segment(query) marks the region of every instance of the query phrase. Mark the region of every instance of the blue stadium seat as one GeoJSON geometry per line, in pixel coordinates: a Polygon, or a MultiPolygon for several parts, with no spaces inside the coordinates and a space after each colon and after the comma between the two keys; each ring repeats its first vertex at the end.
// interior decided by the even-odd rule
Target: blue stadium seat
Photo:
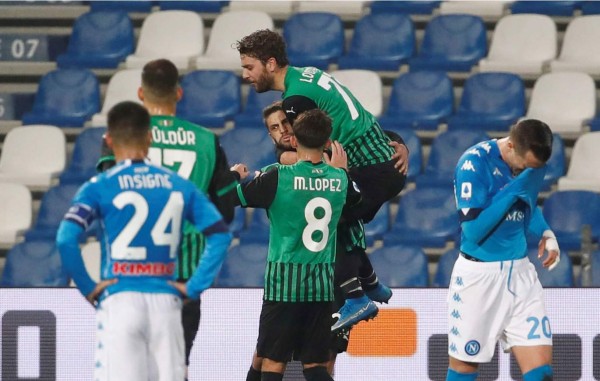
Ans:
{"type": "Polygon", "coordinates": [[[374,1],[370,4],[371,13],[395,13],[418,14],[430,14],[440,5],[441,1],[437,0],[431,1],[433,0],[396,0],[390,1],[387,0],[383,1],[374,1]]]}
{"type": "Polygon", "coordinates": [[[239,114],[234,117],[234,122],[235,128],[242,127],[256,127],[263,128],[264,124],[262,116],[262,110],[269,105],[276,101],[280,101],[281,99],[282,93],[277,91],[269,91],[261,93],[256,92],[253,86],[250,86],[250,88],[244,110],[239,114]]]}
{"type": "Polygon", "coordinates": [[[477,64],[481,58],[485,57],[487,52],[487,44],[486,29],[482,19],[478,16],[463,14],[446,14],[433,17],[426,27],[422,44],[417,56],[409,60],[410,71],[423,70],[470,71],[472,66],[477,64]]]}
{"type": "Polygon", "coordinates": [[[406,128],[389,128],[388,130],[396,133],[402,137],[409,150],[409,168],[407,176],[409,181],[413,181],[421,173],[423,165],[423,153],[421,141],[420,139],[414,130],[406,128]]]}
{"type": "Polygon", "coordinates": [[[220,13],[223,6],[227,5],[230,1],[215,1],[207,0],[197,1],[199,0],[192,1],[164,0],[159,2],[160,10],[187,10],[196,12],[209,13],[220,13]]]}
{"type": "Polygon", "coordinates": [[[428,265],[426,255],[420,247],[397,244],[383,247],[375,250],[368,256],[375,270],[380,281],[390,287],[427,287],[429,282],[428,265]]]}
{"type": "Polygon", "coordinates": [[[416,177],[415,181],[418,187],[432,185],[439,185],[452,186],[456,164],[461,155],[470,147],[482,141],[488,140],[489,136],[482,131],[474,130],[459,130],[455,131],[448,131],[438,134],[433,140],[428,160],[423,174],[416,177]]]}
{"type": "Polygon", "coordinates": [[[418,130],[437,130],[440,123],[445,122],[447,117],[453,113],[454,105],[454,94],[452,81],[445,72],[438,71],[407,72],[394,80],[388,106],[383,115],[378,118],[381,126],[387,129],[392,128],[408,128],[418,130]]]}
{"type": "Polygon", "coordinates": [[[383,238],[383,235],[389,231],[391,223],[391,210],[389,202],[385,202],[380,208],[373,219],[369,223],[365,224],[365,235],[367,246],[371,246],[374,244],[375,240],[379,240],[383,238]]]}
{"type": "Polygon", "coordinates": [[[356,23],[348,53],[338,59],[338,65],[340,69],[364,69],[378,71],[384,70],[397,71],[402,63],[406,63],[408,59],[413,56],[415,49],[415,34],[413,22],[408,15],[388,13],[368,14],[356,23]]]}
{"type": "Polygon", "coordinates": [[[447,241],[454,239],[459,229],[458,216],[452,186],[440,187],[422,187],[407,191],[400,199],[397,214],[390,230],[383,238],[384,246],[396,244],[417,245],[423,247],[444,247],[447,241]]]}
{"type": "Polygon", "coordinates": [[[537,259],[538,252],[537,248],[529,248],[528,255],[529,259],[535,267],[539,280],[543,287],[574,287],[574,276],[571,258],[566,252],[562,252],[559,264],[551,271],[550,271],[542,265],[544,257],[541,259],[537,259]]]}
{"type": "Polygon", "coordinates": [[[88,12],[81,15],[75,20],[66,53],[57,56],[57,67],[62,68],[116,68],[128,55],[134,53],[135,41],[133,25],[126,12],[118,11],[103,11],[101,12],[88,12]]]}
{"type": "Polygon", "coordinates": [[[230,231],[234,237],[239,237],[240,232],[244,230],[246,226],[246,209],[239,207],[240,208],[235,208],[234,213],[234,217],[232,221],[229,226],[230,231]]]}
{"type": "Polygon", "coordinates": [[[591,274],[591,284],[588,286],[595,287],[600,287],[600,251],[595,251],[591,253],[590,258],[591,262],[590,266],[591,274]]]}
{"type": "Polygon", "coordinates": [[[287,19],[283,26],[283,36],[286,42],[288,57],[291,64],[295,66],[312,66],[323,69],[327,69],[329,64],[336,62],[338,58],[343,54],[344,48],[344,29],[341,18],[336,14],[325,12],[306,12],[294,14],[287,19]]]}
{"type": "Polygon", "coordinates": [[[91,116],[100,111],[100,90],[98,80],[92,72],[86,69],[58,69],[45,74],[40,81],[32,110],[21,117],[24,125],[33,124],[47,124],[62,127],[82,127],[91,116]]]}
{"type": "Polygon", "coordinates": [[[593,15],[600,14],[600,2],[596,1],[582,1],[581,4],[581,9],[582,15],[593,15]]]}
{"type": "Polygon", "coordinates": [[[220,142],[226,154],[230,164],[243,163],[247,165],[251,174],[259,170],[265,166],[277,162],[274,145],[269,135],[260,130],[247,128],[235,129],[235,128],[224,133],[220,137],[220,142]]]}
{"type": "Polygon", "coordinates": [[[25,233],[25,241],[54,240],[60,223],[71,204],[73,198],[79,188],[79,184],[70,184],[66,185],[61,185],[52,187],[43,195],[37,217],[34,226],[25,233]]]}
{"type": "Polygon", "coordinates": [[[439,259],[436,272],[434,278],[432,286],[445,288],[449,287],[450,282],[453,269],[455,263],[459,255],[459,249],[450,249],[443,254],[439,259]]]}
{"type": "Polygon", "coordinates": [[[23,114],[32,108],[35,97],[33,93],[0,93],[0,120],[20,120],[23,114]]]}
{"type": "Polygon", "coordinates": [[[246,229],[240,232],[239,235],[240,242],[244,244],[257,242],[262,243],[269,243],[270,222],[267,215],[266,211],[262,209],[253,209],[252,213],[251,218],[246,229]]]}
{"type": "Polygon", "coordinates": [[[515,1],[510,5],[511,13],[513,14],[528,13],[543,14],[553,16],[572,16],[576,8],[585,3],[592,3],[592,1],[515,1]]]}
{"type": "Polygon", "coordinates": [[[254,243],[242,244],[230,248],[222,268],[216,280],[216,285],[222,287],[263,287],[266,262],[268,251],[268,243],[252,242],[254,243]]]}
{"type": "Polygon", "coordinates": [[[448,129],[478,129],[486,131],[508,131],[510,126],[525,114],[526,106],[524,82],[517,74],[498,72],[474,73],[465,82],[460,104],[455,114],[448,119],[448,129]]]}
{"type": "Polygon", "coordinates": [[[177,116],[192,122],[208,127],[224,127],[226,121],[231,120],[241,111],[241,89],[240,78],[230,71],[210,70],[197,70],[184,75],[181,81],[181,86],[183,90],[183,96],[177,107],[177,116]]]}
{"type": "Polygon", "coordinates": [[[59,253],[57,249],[53,238],[50,240],[31,242],[23,242],[14,246],[8,253],[0,286],[5,287],[68,287],[70,280],[63,269],[59,253]]]}
{"type": "Polygon", "coordinates": [[[569,191],[554,191],[544,202],[542,211],[546,220],[556,235],[560,246],[563,251],[574,250],[580,250],[582,241],[582,231],[583,225],[590,225],[593,242],[597,242],[600,235],[600,197],[597,193],[589,191],[580,191],[573,190],[569,191]]]}
{"type": "Polygon", "coordinates": [[[542,189],[542,191],[546,191],[550,190],[552,185],[556,184],[559,178],[565,175],[566,169],[566,158],[564,142],[559,134],[553,134],[553,143],[551,156],[546,165],[546,172],[542,189]]]}
{"type": "Polygon", "coordinates": [[[66,170],[60,175],[60,184],[81,184],[97,174],[96,165],[101,154],[102,136],[106,132],[106,128],[96,127],[92,128],[84,129],[77,137],[70,163],[66,170]]]}
{"type": "Polygon", "coordinates": [[[91,11],[96,11],[119,10],[129,12],[138,12],[147,13],[152,11],[153,1],[137,0],[125,0],[113,1],[95,0],[90,2],[90,7],[91,11]]]}

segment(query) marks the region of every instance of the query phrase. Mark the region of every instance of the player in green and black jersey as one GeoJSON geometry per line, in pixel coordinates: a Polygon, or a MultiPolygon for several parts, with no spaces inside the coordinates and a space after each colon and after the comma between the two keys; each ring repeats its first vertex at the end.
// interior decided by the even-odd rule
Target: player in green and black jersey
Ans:
{"type": "MultiPolygon", "coordinates": [[[[230,170],[226,156],[215,134],[208,129],[175,117],[176,105],[183,95],[178,83],[179,74],[177,68],[169,61],[164,58],[147,63],[144,67],[138,96],[151,115],[151,123],[152,141],[148,156],[153,163],[159,164],[176,172],[181,176],[190,180],[211,199],[222,215],[225,222],[230,223],[234,214],[235,191],[240,175],[230,170]]],[[[192,225],[185,223],[180,247],[178,251],[178,281],[185,281],[190,278],[199,262],[200,256],[204,248],[204,236],[195,230],[192,225]]],[[[200,315],[200,301],[185,300],[182,315],[186,345],[186,360],[188,364],[190,351],[199,325],[200,315]]],[[[103,141],[103,152],[97,166],[99,172],[114,166],[114,156],[103,141]]]]}
{"type": "MultiPolygon", "coordinates": [[[[331,119],[321,110],[312,110],[303,114],[294,125],[294,135],[291,139],[291,145],[297,149],[298,163],[291,165],[276,165],[250,182],[238,186],[239,203],[244,207],[266,208],[270,223],[269,249],[265,277],[265,284],[256,355],[263,359],[261,380],[282,380],[286,363],[294,356],[303,363],[306,380],[332,380],[327,371],[326,364],[329,360],[330,336],[337,225],[345,205],[356,205],[360,200],[360,195],[353,187],[346,171],[323,162],[323,149],[331,131],[331,119]]],[[[340,159],[342,168],[347,160],[339,142],[332,144],[332,165],[340,159]]]]}

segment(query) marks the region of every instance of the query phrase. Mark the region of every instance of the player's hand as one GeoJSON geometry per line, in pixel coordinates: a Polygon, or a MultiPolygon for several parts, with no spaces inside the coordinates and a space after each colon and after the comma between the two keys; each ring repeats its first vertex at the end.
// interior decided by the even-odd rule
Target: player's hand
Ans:
{"type": "Polygon", "coordinates": [[[97,300],[101,293],[109,286],[114,284],[118,282],[118,278],[112,278],[114,279],[109,279],[101,281],[96,284],[96,286],[92,292],[86,296],[86,300],[91,304],[96,307],[97,300]]]}
{"type": "Polygon", "coordinates": [[[551,271],[557,266],[560,261],[560,251],[556,242],[556,239],[551,237],[542,237],[538,245],[538,258],[543,261],[542,263],[543,267],[548,268],[549,271],[551,271]],[[547,254],[546,258],[543,258],[545,253],[547,254]],[[554,240],[554,242],[551,241],[554,240]]]}
{"type": "Polygon", "coordinates": [[[397,160],[395,164],[395,168],[397,168],[399,172],[406,176],[408,172],[409,164],[408,156],[409,156],[408,148],[405,145],[395,141],[392,141],[388,144],[394,148],[395,152],[392,157],[392,160],[397,160]]]}
{"type": "Polygon", "coordinates": [[[229,169],[232,171],[233,171],[237,172],[240,176],[240,180],[243,180],[247,178],[249,174],[249,172],[248,168],[245,164],[239,163],[234,165],[229,169]]]}
{"type": "Polygon", "coordinates": [[[341,144],[337,140],[331,144],[330,150],[331,148],[331,158],[325,152],[323,156],[325,162],[330,165],[337,168],[343,168],[347,170],[347,155],[341,144]]]}
{"type": "Polygon", "coordinates": [[[186,283],[182,282],[179,282],[169,281],[169,284],[176,288],[184,297],[188,297],[186,283]]]}

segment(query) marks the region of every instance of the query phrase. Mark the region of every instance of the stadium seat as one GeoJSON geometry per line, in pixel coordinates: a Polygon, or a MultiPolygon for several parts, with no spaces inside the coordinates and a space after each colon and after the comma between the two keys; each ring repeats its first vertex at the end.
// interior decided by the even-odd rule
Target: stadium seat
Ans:
{"type": "Polygon", "coordinates": [[[240,241],[242,244],[258,242],[261,243],[269,243],[270,222],[267,215],[266,211],[262,209],[257,209],[251,208],[252,211],[250,220],[248,225],[246,229],[240,232],[239,237],[240,241]]]}
{"type": "Polygon", "coordinates": [[[423,174],[415,178],[417,187],[435,185],[452,186],[456,163],[463,153],[470,147],[478,143],[489,139],[488,135],[482,131],[478,130],[458,130],[454,131],[448,131],[438,134],[434,139],[431,145],[430,153],[423,174]]]}
{"type": "Polygon", "coordinates": [[[230,70],[241,72],[241,67],[239,54],[234,44],[243,37],[260,29],[274,29],[274,22],[270,15],[266,12],[254,10],[247,11],[232,11],[220,13],[216,18],[212,26],[207,48],[204,54],[199,56],[196,60],[195,64],[196,68],[201,69],[230,70]]]}
{"type": "Polygon", "coordinates": [[[375,241],[383,239],[383,235],[389,231],[391,223],[391,210],[389,202],[385,202],[380,208],[373,219],[368,223],[364,225],[365,229],[365,237],[367,246],[373,246],[375,241]]]}
{"type": "Polygon", "coordinates": [[[461,72],[469,72],[472,66],[487,54],[487,44],[486,29],[482,19],[476,16],[461,14],[435,15],[427,24],[421,46],[417,56],[409,59],[410,71],[423,70],[437,70],[461,72]]]}
{"type": "Polygon", "coordinates": [[[288,18],[290,14],[294,12],[294,1],[281,0],[275,1],[258,1],[234,0],[229,2],[229,11],[246,11],[250,10],[266,12],[274,17],[288,18]]]}
{"type": "Polygon", "coordinates": [[[338,82],[346,87],[351,92],[367,111],[377,117],[381,115],[383,108],[383,86],[381,78],[376,72],[370,70],[352,69],[346,70],[337,70],[329,72],[338,82]]]}
{"type": "Polygon", "coordinates": [[[369,258],[381,282],[390,287],[427,287],[429,282],[428,265],[426,256],[422,249],[416,246],[400,245],[387,245],[373,251],[369,256],[369,258]]]}
{"type": "Polygon", "coordinates": [[[454,94],[452,81],[444,71],[422,71],[418,72],[411,72],[400,75],[393,83],[389,102],[386,110],[378,119],[383,128],[408,128],[416,130],[437,130],[439,125],[444,122],[453,113],[454,105],[454,94]]]}
{"type": "Polygon", "coordinates": [[[232,221],[229,226],[230,231],[234,237],[238,238],[241,231],[243,231],[246,227],[246,209],[239,207],[240,208],[235,208],[234,213],[234,217],[232,221]]]}
{"type": "Polygon", "coordinates": [[[433,1],[429,0],[416,0],[412,1],[408,0],[400,0],[390,1],[386,0],[384,1],[373,1],[370,5],[371,13],[375,14],[382,13],[394,13],[417,14],[431,14],[440,5],[441,1],[437,0],[433,1]]]}
{"type": "Polygon", "coordinates": [[[440,14],[468,14],[486,18],[490,18],[497,19],[503,16],[507,12],[508,5],[511,1],[502,0],[498,1],[463,1],[461,0],[455,1],[449,0],[451,1],[444,1],[440,4],[439,11],[440,14]]]}
{"type": "Polygon", "coordinates": [[[262,114],[262,110],[269,105],[276,101],[281,101],[282,92],[276,91],[269,91],[261,93],[256,92],[253,86],[249,86],[249,90],[244,108],[242,112],[234,117],[234,124],[236,128],[241,127],[254,127],[263,128],[264,124],[262,114]]]}
{"type": "Polygon", "coordinates": [[[337,59],[344,53],[344,29],[341,18],[337,14],[326,12],[307,12],[294,14],[285,21],[283,28],[283,36],[286,42],[287,53],[290,63],[295,66],[312,66],[323,69],[327,69],[329,64],[337,62],[337,59]]]}
{"type": "Polygon", "coordinates": [[[93,115],[90,124],[94,127],[103,127],[107,126],[107,116],[108,112],[113,106],[122,101],[133,101],[142,104],[138,97],[138,90],[141,85],[141,79],[142,69],[124,69],[116,72],[110,79],[106,91],[101,111],[98,113],[93,115]]]}
{"type": "Polygon", "coordinates": [[[365,1],[337,1],[333,2],[329,0],[323,1],[314,0],[312,1],[297,1],[297,12],[327,12],[334,13],[342,17],[349,18],[353,17],[357,19],[363,15],[364,9],[365,1]]]}
{"type": "Polygon", "coordinates": [[[88,12],[81,15],[75,20],[66,53],[57,56],[57,67],[62,68],[116,68],[128,55],[132,54],[135,46],[134,32],[132,23],[126,12],[119,11],[104,11],[100,12],[88,12]]]}
{"type": "Polygon", "coordinates": [[[479,69],[484,72],[493,71],[504,71],[522,75],[532,75],[539,76],[547,67],[550,61],[557,57],[557,28],[555,22],[550,16],[534,14],[520,14],[518,15],[507,15],[499,20],[493,32],[488,55],[479,62],[479,69]]]}
{"type": "Polygon", "coordinates": [[[204,23],[199,14],[191,11],[177,10],[161,11],[152,13],[144,19],[134,54],[127,57],[126,62],[126,68],[141,68],[149,61],[160,58],[166,58],[172,61],[178,69],[186,69],[190,68],[192,60],[201,55],[204,49],[204,23]]]}
{"type": "Polygon", "coordinates": [[[235,128],[222,134],[220,138],[220,142],[226,154],[230,164],[243,163],[248,166],[250,173],[253,173],[268,165],[276,162],[275,152],[275,148],[270,136],[263,131],[255,129],[235,129],[235,128]]]}
{"type": "Polygon", "coordinates": [[[207,70],[197,70],[184,75],[180,83],[183,90],[183,96],[177,107],[177,116],[189,121],[195,123],[208,127],[224,127],[226,122],[233,119],[241,110],[241,89],[240,78],[230,71],[207,70]]]}
{"type": "Polygon", "coordinates": [[[25,233],[25,241],[51,240],[55,240],[57,230],[61,221],[71,205],[72,200],[79,188],[79,184],[69,184],[56,186],[51,188],[43,195],[36,220],[32,228],[25,233]]]}
{"type": "Polygon", "coordinates": [[[5,287],[67,287],[70,280],[63,269],[59,253],[55,245],[54,239],[50,240],[33,242],[23,242],[14,246],[8,253],[0,286],[5,287]]]}
{"type": "Polygon", "coordinates": [[[450,249],[443,254],[439,259],[434,277],[432,284],[433,287],[437,287],[448,288],[450,283],[452,273],[454,265],[460,253],[458,249],[450,249]]]}
{"type": "Polygon", "coordinates": [[[60,184],[81,184],[97,174],[96,165],[101,155],[102,137],[107,128],[96,128],[89,128],[84,130],[77,136],[69,165],[66,169],[60,176],[60,184]]]}
{"type": "Polygon", "coordinates": [[[2,153],[0,157],[0,182],[16,182],[31,187],[42,189],[47,189],[55,178],[64,170],[66,163],[66,138],[61,129],[53,126],[38,125],[18,127],[9,131],[3,144],[2,153]]]}
{"type": "Polygon", "coordinates": [[[600,39],[600,14],[573,18],[568,25],[563,39],[561,51],[559,57],[550,63],[551,71],[578,71],[587,73],[591,75],[600,75],[600,48],[597,43],[600,39]]]}
{"type": "Polygon", "coordinates": [[[100,110],[100,90],[98,80],[92,72],[86,69],[58,69],[49,72],[41,78],[35,98],[33,109],[22,117],[23,125],[40,124],[47,124],[62,127],[82,127],[87,120],[100,110]]]}
{"type": "MultiPolygon", "coordinates": [[[[549,191],[554,184],[556,184],[559,179],[565,175],[566,165],[566,158],[564,140],[557,134],[553,134],[553,140],[552,153],[550,158],[546,164],[546,173],[544,177],[544,183],[542,187],[542,191],[549,191]]],[[[600,189],[600,181],[599,183],[599,191],[600,189]]]]}
{"type": "Polygon", "coordinates": [[[570,256],[565,251],[561,255],[561,259],[558,265],[551,271],[550,271],[542,265],[544,257],[540,259],[538,257],[538,248],[529,248],[528,255],[529,259],[535,267],[538,278],[543,287],[574,287],[574,277],[572,263],[570,256]]]}
{"type": "Polygon", "coordinates": [[[508,131],[510,126],[525,114],[526,105],[525,92],[525,86],[523,80],[515,74],[503,72],[476,73],[470,76],[465,82],[459,106],[455,114],[449,117],[448,126],[449,130],[460,129],[478,129],[486,131],[508,131]]]}
{"type": "Polygon", "coordinates": [[[515,1],[510,7],[512,14],[529,13],[543,14],[553,16],[572,16],[575,10],[583,1],[515,1]]]}
{"type": "Polygon", "coordinates": [[[0,183],[0,246],[5,245],[12,245],[16,243],[19,236],[27,229],[31,226],[33,209],[32,208],[32,196],[30,190],[22,184],[12,183],[0,183]]]}
{"type": "Polygon", "coordinates": [[[566,176],[559,178],[558,183],[558,190],[586,190],[594,192],[600,192],[600,153],[598,149],[600,146],[600,132],[590,132],[582,135],[577,139],[570,155],[570,161],[566,176]]]}
{"type": "Polygon", "coordinates": [[[35,93],[0,93],[0,121],[14,121],[21,120],[23,114],[32,108],[35,96],[35,93]]]}
{"type": "Polygon", "coordinates": [[[151,12],[153,6],[152,1],[139,0],[127,0],[111,1],[95,0],[90,2],[90,7],[91,11],[109,11],[116,10],[128,12],[134,12],[147,13],[151,12]]]}
{"type": "Polygon", "coordinates": [[[364,16],[356,23],[348,52],[338,59],[338,68],[343,69],[363,69],[379,71],[396,71],[415,53],[415,32],[413,23],[409,15],[388,13],[377,13],[364,16]]]}
{"type": "Polygon", "coordinates": [[[383,238],[384,246],[396,244],[416,245],[423,247],[444,247],[447,242],[455,237],[459,228],[458,216],[452,186],[436,187],[418,187],[407,192],[400,198],[397,214],[390,230],[383,238]]]}
{"type": "Polygon", "coordinates": [[[241,244],[230,248],[222,268],[216,280],[216,284],[220,287],[263,287],[268,249],[268,243],[264,243],[254,242],[255,243],[241,244]]]}
{"type": "Polygon", "coordinates": [[[592,239],[596,243],[600,235],[600,196],[596,193],[588,191],[582,191],[572,190],[570,191],[555,191],[544,201],[543,208],[543,214],[547,222],[555,234],[562,250],[566,251],[573,250],[580,250],[582,242],[582,233],[583,225],[588,225],[591,227],[592,239]]]}
{"type": "Polygon", "coordinates": [[[577,72],[552,72],[540,76],[535,83],[530,98],[529,106],[525,118],[530,119],[539,119],[551,126],[554,133],[565,134],[580,134],[584,125],[596,115],[596,92],[594,80],[589,74],[577,72]]]}
{"type": "Polygon", "coordinates": [[[213,1],[209,0],[197,1],[192,1],[164,0],[159,2],[159,6],[160,10],[184,10],[197,12],[210,13],[220,13],[223,6],[226,5],[227,1],[213,1]]]}
{"type": "Polygon", "coordinates": [[[600,2],[596,1],[582,1],[580,6],[582,15],[593,15],[600,14],[600,2]]]}
{"type": "Polygon", "coordinates": [[[409,167],[407,177],[409,181],[413,181],[419,174],[420,176],[423,166],[423,150],[420,138],[418,136],[414,130],[406,128],[399,129],[397,128],[389,128],[388,130],[400,135],[403,139],[409,150],[409,167]]]}

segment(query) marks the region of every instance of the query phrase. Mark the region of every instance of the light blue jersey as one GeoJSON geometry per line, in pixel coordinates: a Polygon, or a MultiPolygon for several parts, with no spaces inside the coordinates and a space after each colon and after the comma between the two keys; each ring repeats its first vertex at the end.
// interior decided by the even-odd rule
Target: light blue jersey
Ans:
{"type": "Polygon", "coordinates": [[[86,230],[93,220],[98,219],[101,227],[101,280],[116,278],[117,282],[106,289],[102,297],[122,291],[129,291],[179,294],[168,282],[175,279],[176,265],[183,220],[188,220],[209,237],[213,234],[225,237],[218,245],[208,243],[205,252],[208,256],[203,267],[195,276],[196,287],[188,286],[190,296],[195,296],[211,283],[223,260],[230,237],[219,213],[206,197],[197,190],[193,183],[166,169],[155,166],[146,161],[125,160],[110,170],[91,179],[80,188],[59,229],[57,240],[65,268],[71,274],[82,294],[88,295],[96,286],[85,270],[77,242],[77,235],[86,230]]]}
{"type": "Polygon", "coordinates": [[[515,178],[508,164],[502,160],[499,148],[496,140],[490,140],[478,144],[470,148],[461,156],[456,167],[454,182],[456,202],[462,229],[460,250],[464,253],[483,261],[499,261],[519,259],[527,256],[527,244],[526,235],[528,230],[539,237],[548,227],[535,203],[545,169],[528,169],[515,178]],[[531,197],[524,197],[523,185],[526,179],[531,197]]]}

